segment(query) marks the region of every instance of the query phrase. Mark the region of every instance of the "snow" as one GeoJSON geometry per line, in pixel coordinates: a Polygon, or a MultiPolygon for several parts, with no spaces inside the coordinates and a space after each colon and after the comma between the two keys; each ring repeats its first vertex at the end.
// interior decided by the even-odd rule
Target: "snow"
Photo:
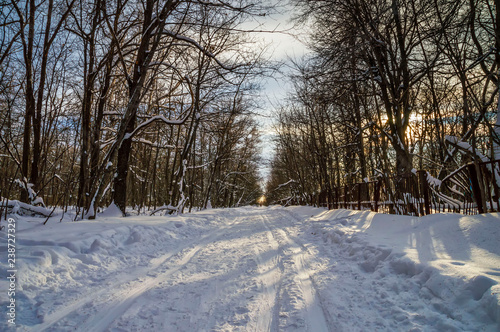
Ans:
{"type": "MultiPolygon", "coordinates": [[[[3,211],[6,207],[9,212],[18,214],[20,215],[24,215],[28,214],[32,215],[36,214],[41,215],[46,217],[50,215],[51,211],[45,207],[32,205],[16,200],[8,200],[4,197],[0,197],[0,209],[3,211]]],[[[43,203],[42,199],[38,200],[38,197],[34,202],[43,203]]]]}
{"type": "MultiPolygon", "coordinates": [[[[441,186],[442,182],[442,181],[434,177],[428,172],[426,172],[427,182],[431,185],[438,188],[441,186]]],[[[463,193],[457,192],[461,194],[463,193]]]]}
{"type": "Polygon", "coordinates": [[[469,143],[460,140],[459,138],[455,136],[445,135],[445,140],[455,145],[461,149],[469,152],[473,155],[475,154],[481,161],[482,162],[486,162],[490,161],[489,159],[480,152],[476,150],[475,152],[473,148],[469,143]]]}
{"type": "Polygon", "coordinates": [[[43,199],[41,202],[39,201],[38,201],[35,203],[35,200],[37,195],[35,191],[33,190],[34,184],[30,183],[28,183],[26,178],[23,178],[23,180],[19,179],[15,179],[14,182],[15,183],[22,189],[27,191],[28,195],[29,198],[33,205],[34,205],[37,203],[42,203],[43,203],[43,199]]]}
{"type": "MultiPolygon", "coordinates": [[[[191,107],[188,112],[185,112],[185,114],[182,119],[175,120],[167,119],[165,116],[161,115],[154,116],[138,125],[134,130],[133,132],[125,135],[124,140],[129,138],[133,136],[138,132],[142,130],[148,126],[152,123],[156,121],[161,121],[166,124],[171,125],[181,125],[185,123],[185,122],[191,114],[191,107]]],[[[142,140],[142,142],[147,142],[146,140],[142,140]]]]}
{"type": "Polygon", "coordinates": [[[113,202],[101,213],[100,217],[105,217],[103,218],[109,217],[120,217],[123,215],[121,211],[116,205],[113,200],[113,202]]]}
{"type": "MultiPolygon", "coordinates": [[[[18,331],[329,331],[498,331],[500,327],[500,213],[471,216],[452,214],[434,214],[422,218],[380,214],[368,211],[328,210],[309,207],[246,207],[234,209],[211,209],[183,215],[118,217],[112,205],[94,221],[71,222],[70,214],[52,217],[44,227],[42,218],[13,215],[16,220],[16,327],[18,331]]],[[[0,290],[0,307],[7,307],[7,266],[6,229],[1,231],[0,290]]],[[[2,318],[0,325],[2,331],[16,330],[2,318]]]]}

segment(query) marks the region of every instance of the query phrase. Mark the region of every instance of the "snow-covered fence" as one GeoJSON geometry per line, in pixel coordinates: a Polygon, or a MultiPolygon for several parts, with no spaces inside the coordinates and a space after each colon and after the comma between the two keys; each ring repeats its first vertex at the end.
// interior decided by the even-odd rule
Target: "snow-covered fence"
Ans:
{"type": "Polygon", "coordinates": [[[375,181],[367,181],[344,186],[341,188],[333,188],[331,195],[319,196],[327,199],[320,201],[320,205],[330,208],[343,208],[361,210],[367,209],[378,212],[398,214],[421,215],[427,214],[430,208],[428,201],[427,187],[422,187],[418,180],[417,174],[421,177],[419,172],[384,178],[380,178],[375,181]]]}
{"type": "Polygon", "coordinates": [[[470,181],[470,187],[476,203],[479,214],[491,211],[500,211],[500,160],[495,160],[493,161],[489,161],[478,163],[472,163],[467,165],[470,181]]]}
{"type": "Polygon", "coordinates": [[[367,181],[337,188],[333,188],[331,192],[323,192],[319,194],[317,199],[318,205],[331,209],[342,208],[361,210],[367,209],[378,212],[419,216],[442,212],[449,212],[460,213],[469,215],[500,210],[500,160],[475,163],[471,163],[462,167],[451,173],[442,180],[438,180],[425,170],[414,170],[410,173],[380,178],[375,181],[367,181]]]}

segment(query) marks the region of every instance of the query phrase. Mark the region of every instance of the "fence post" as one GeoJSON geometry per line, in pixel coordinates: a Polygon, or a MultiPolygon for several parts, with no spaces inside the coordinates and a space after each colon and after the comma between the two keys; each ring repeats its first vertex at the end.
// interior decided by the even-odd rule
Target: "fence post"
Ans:
{"type": "Polygon", "coordinates": [[[356,209],[361,210],[361,197],[362,183],[358,183],[356,184],[357,188],[357,194],[358,208],[356,209]]]}
{"type": "Polygon", "coordinates": [[[327,210],[330,210],[332,208],[331,203],[331,193],[330,189],[327,189],[325,194],[326,206],[327,210]]]}
{"type": "Polygon", "coordinates": [[[420,208],[422,216],[423,215],[427,215],[431,213],[430,208],[429,192],[428,187],[427,176],[426,178],[427,172],[424,170],[420,170],[419,169],[418,174],[420,185],[420,192],[422,197],[423,195],[424,203],[424,207],[420,208]]]}
{"type": "Polygon", "coordinates": [[[471,181],[472,193],[473,191],[474,198],[476,202],[479,214],[485,213],[484,212],[483,201],[479,184],[476,170],[475,165],[474,163],[469,163],[467,167],[469,173],[469,177],[471,181]]]}
{"type": "Polygon", "coordinates": [[[375,185],[374,192],[374,211],[377,212],[378,212],[378,203],[380,199],[380,194],[381,180],[377,180],[379,181],[376,181],[374,185],[375,185]]]}
{"type": "Polygon", "coordinates": [[[492,163],[492,184],[494,192],[496,210],[493,205],[492,208],[495,211],[500,211],[500,192],[499,187],[497,181],[497,169],[498,171],[500,165],[499,160],[496,160],[496,161],[492,163]]]}
{"type": "Polygon", "coordinates": [[[334,188],[335,192],[335,197],[333,201],[334,203],[333,202],[334,209],[338,209],[339,207],[338,202],[339,204],[339,192],[337,187],[334,188]]]}
{"type": "Polygon", "coordinates": [[[347,199],[349,198],[347,198],[348,188],[346,184],[344,187],[344,208],[347,209],[348,203],[347,199]]]}

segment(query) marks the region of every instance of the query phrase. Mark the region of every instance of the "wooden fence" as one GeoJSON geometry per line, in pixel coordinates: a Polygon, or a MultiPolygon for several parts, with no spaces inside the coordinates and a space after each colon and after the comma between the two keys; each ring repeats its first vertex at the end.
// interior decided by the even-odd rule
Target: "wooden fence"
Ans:
{"type": "Polygon", "coordinates": [[[471,163],[460,168],[447,176],[442,180],[437,180],[426,171],[422,170],[407,174],[382,178],[375,181],[364,182],[338,188],[333,188],[330,192],[324,191],[314,198],[316,205],[324,206],[330,209],[343,208],[359,210],[367,209],[378,212],[396,214],[420,216],[442,212],[455,212],[469,215],[488,212],[499,211],[500,203],[500,159],[491,162],[471,163]]]}

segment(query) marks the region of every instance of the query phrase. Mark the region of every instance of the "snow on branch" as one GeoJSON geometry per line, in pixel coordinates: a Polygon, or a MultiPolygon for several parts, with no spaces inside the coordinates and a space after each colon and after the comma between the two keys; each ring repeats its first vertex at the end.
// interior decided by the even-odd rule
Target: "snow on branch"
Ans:
{"type": "MultiPolygon", "coordinates": [[[[160,121],[168,125],[181,125],[185,123],[192,113],[194,108],[194,101],[185,112],[184,116],[182,118],[173,120],[172,119],[168,119],[163,115],[157,115],[152,117],[138,125],[131,133],[126,133],[123,138],[123,140],[130,139],[136,134],[156,121],[160,121]]],[[[192,100],[194,100],[194,93],[192,89],[191,82],[188,76],[185,76],[184,79],[188,86],[190,95],[192,100]]],[[[181,84],[179,83],[176,88],[181,84]]]]}
{"type": "Polygon", "coordinates": [[[163,145],[161,145],[156,142],[153,142],[149,140],[142,138],[134,138],[133,141],[135,143],[139,143],[148,145],[155,148],[170,149],[182,150],[184,148],[180,146],[171,145],[169,144],[163,145]]]}
{"type": "Polygon", "coordinates": [[[199,169],[208,167],[210,164],[214,163],[214,161],[210,161],[201,165],[189,166],[188,165],[187,169],[199,169]]]}
{"type": "Polygon", "coordinates": [[[132,133],[129,133],[125,134],[124,139],[128,139],[133,137],[138,132],[147,127],[153,123],[157,121],[160,121],[166,124],[171,125],[180,125],[184,124],[187,119],[191,113],[192,112],[188,112],[184,117],[184,118],[177,120],[170,120],[165,117],[166,116],[160,115],[154,116],[149,119],[146,121],[138,125],[132,133]]]}
{"type": "Polygon", "coordinates": [[[292,183],[298,183],[296,182],[298,181],[291,179],[285,183],[279,185],[273,190],[277,190],[288,185],[292,183]]]}
{"type": "Polygon", "coordinates": [[[42,198],[41,197],[37,197],[37,193],[33,190],[33,186],[34,186],[32,183],[28,183],[26,178],[21,179],[16,179],[15,178],[14,183],[18,184],[20,188],[26,191],[28,195],[28,197],[32,205],[38,205],[45,206],[42,198]]]}
{"type": "Polygon", "coordinates": [[[177,207],[176,207],[169,205],[164,205],[156,209],[151,212],[150,213],[150,217],[158,212],[166,210],[176,212],[178,211],[177,207]]]}
{"type": "Polygon", "coordinates": [[[21,202],[17,200],[9,200],[1,198],[0,204],[0,208],[7,208],[10,214],[31,215],[38,215],[48,217],[53,213],[48,209],[41,206],[36,206],[21,202]]]}

